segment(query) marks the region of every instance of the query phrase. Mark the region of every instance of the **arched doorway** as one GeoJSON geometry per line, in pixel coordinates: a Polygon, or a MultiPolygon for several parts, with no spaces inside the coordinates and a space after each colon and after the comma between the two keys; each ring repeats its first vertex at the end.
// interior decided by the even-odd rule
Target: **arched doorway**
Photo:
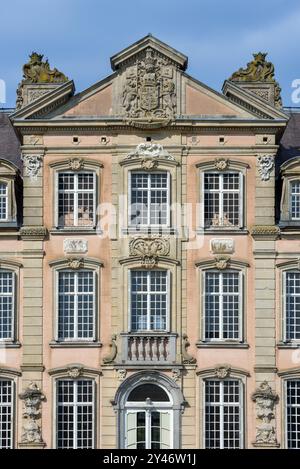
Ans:
{"type": "Polygon", "coordinates": [[[146,372],[139,372],[131,376],[123,382],[116,394],[115,405],[118,412],[118,432],[119,438],[118,447],[128,449],[171,449],[180,447],[181,421],[181,414],[184,404],[184,400],[180,389],[173,380],[166,376],[156,372],[144,373],[146,372]]]}

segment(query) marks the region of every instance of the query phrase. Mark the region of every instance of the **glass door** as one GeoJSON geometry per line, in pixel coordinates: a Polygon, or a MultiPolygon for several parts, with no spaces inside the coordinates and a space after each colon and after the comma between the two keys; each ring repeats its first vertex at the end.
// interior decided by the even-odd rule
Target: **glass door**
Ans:
{"type": "Polygon", "coordinates": [[[159,409],[141,409],[139,410],[127,410],[126,417],[126,437],[125,445],[127,449],[168,449],[172,448],[171,413],[171,410],[159,409]]]}

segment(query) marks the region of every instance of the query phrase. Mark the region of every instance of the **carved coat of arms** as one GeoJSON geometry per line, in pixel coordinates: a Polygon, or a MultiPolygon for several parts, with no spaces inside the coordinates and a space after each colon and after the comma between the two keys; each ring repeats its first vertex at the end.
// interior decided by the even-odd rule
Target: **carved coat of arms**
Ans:
{"type": "Polygon", "coordinates": [[[176,110],[176,100],[175,85],[173,79],[173,69],[169,60],[158,56],[153,49],[146,49],[145,57],[138,61],[132,66],[127,71],[122,97],[122,103],[126,116],[135,118],[146,117],[173,118],[176,110]]]}

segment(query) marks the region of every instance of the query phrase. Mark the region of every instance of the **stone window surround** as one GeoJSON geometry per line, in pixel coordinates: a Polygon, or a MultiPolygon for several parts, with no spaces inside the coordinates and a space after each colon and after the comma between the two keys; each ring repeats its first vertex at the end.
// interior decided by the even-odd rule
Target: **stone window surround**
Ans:
{"type": "Polygon", "coordinates": [[[87,269],[95,272],[96,276],[95,287],[96,285],[95,300],[95,336],[93,341],[89,340],[79,340],[59,341],[57,333],[58,319],[58,310],[57,305],[58,297],[57,286],[58,272],[65,270],[73,271],[69,266],[70,259],[74,258],[73,256],[49,262],[49,265],[52,270],[52,278],[53,292],[52,297],[53,305],[52,309],[53,313],[52,320],[52,329],[53,339],[49,344],[51,348],[76,348],[97,347],[101,347],[102,345],[100,341],[101,321],[101,279],[100,270],[103,266],[103,263],[96,259],[85,257],[80,259],[78,258],[83,265],[77,270],[83,270],[87,269]]]}
{"type": "Polygon", "coordinates": [[[73,158],[59,160],[49,164],[50,172],[50,186],[53,192],[51,197],[52,203],[52,225],[51,234],[62,234],[60,233],[76,234],[80,233],[85,234],[95,233],[98,221],[97,210],[98,205],[100,202],[100,192],[102,184],[102,179],[103,175],[102,172],[103,164],[98,161],[83,157],[79,157],[74,155],[73,158]],[[72,172],[77,173],[81,171],[88,171],[93,172],[96,176],[95,199],[95,226],[88,227],[84,226],[74,226],[58,227],[57,219],[58,215],[58,174],[61,172],[72,172]],[[81,167],[77,169],[72,169],[69,163],[73,160],[78,160],[81,167]]]}
{"type": "Polygon", "coordinates": [[[208,228],[204,228],[204,209],[201,213],[200,225],[196,227],[196,232],[201,234],[205,233],[210,234],[220,234],[224,235],[233,233],[237,234],[248,234],[247,225],[247,210],[246,212],[247,205],[245,200],[245,196],[247,193],[247,169],[249,169],[249,164],[242,161],[233,160],[225,156],[219,158],[202,161],[195,164],[197,171],[197,189],[197,199],[196,203],[203,207],[204,207],[204,174],[208,172],[212,172],[220,174],[227,172],[238,172],[241,176],[242,185],[241,189],[240,198],[241,208],[240,206],[241,216],[241,227],[232,227],[208,228]],[[226,169],[220,170],[216,168],[216,163],[218,159],[225,160],[226,162],[226,169]]]}
{"type": "Polygon", "coordinates": [[[243,406],[242,413],[243,445],[243,449],[246,449],[248,426],[246,425],[247,419],[247,379],[250,375],[249,372],[243,369],[236,368],[226,364],[216,364],[215,368],[205,368],[198,371],[196,373],[199,379],[198,384],[199,394],[200,392],[199,401],[199,421],[203,423],[199,427],[199,448],[205,449],[205,380],[216,379],[222,380],[216,376],[216,370],[220,367],[224,367],[224,366],[229,368],[229,376],[223,379],[230,378],[239,380],[242,386],[243,393],[242,398],[242,402],[243,406]]]}
{"type": "MultiPolygon", "coordinates": [[[[141,264],[140,260],[136,258],[127,258],[120,261],[121,267],[121,283],[123,286],[123,299],[120,304],[120,316],[123,320],[122,328],[122,332],[130,332],[131,327],[130,318],[130,272],[133,270],[143,270],[147,271],[141,264]]],[[[179,274],[177,266],[178,266],[178,262],[171,259],[159,258],[154,270],[164,270],[168,272],[169,278],[169,317],[167,333],[176,332],[177,326],[177,299],[176,295],[177,287],[176,289],[177,282],[180,282],[179,274]]]]}
{"type": "MultiPolygon", "coordinates": [[[[205,319],[204,314],[204,296],[202,293],[204,289],[204,273],[207,271],[218,271],[215,266],[216,259],[205,259],[196,263],[195,265],[199,273],[198,284],[199,288],[198,301],[198,309],[199,313],[198,315],[199,321],[198,332],[199,339],[196,344],[198,348],[206,347],[219,348],[248,348],[249,346],[246,340],[247,336],[247,283],[248,279],[247,272],[249,265],[246,261],[228,258],[229,266],[220,272],[232,271],[230,270],[239,271],[242,278],[241,285],[243,297],[241,325],[241,340],[231,340],[233,341],[226,340],[212,341],[204,340],[204,332],[205,334],[204,323],[205,319]]],[[[217,257],[228,257],[219,255],[217,257]]]]}
{"type": "Polygon", "coordinates": [[[0,366],[0,378],[10,380],[12,383],[13,394],[12,399],[13,403],[12,412],[13,427],[12,425],[13,432],[12,436],[13,448],[16,448],[17,441],[16,440],[17,436],[18,407],[16,404],[17,391],[19,387],[19,379],[23,374],[19,371],[10,367],[6,367],[0,366]]]}
{"type": "Polygon", "coordinates": [[[6,160],[0,159],[0,182],[7,184],[7,202],[8,200],[7,209],[7,220],[0,220],[0,228],[11,227],[17,227],[17,209],[16,190],[15,183],[16,179],[19,175],[19,169],[14,165],[6,160]]]}
{"type": "MultiPolygon", "coordinates": [[[[177,220],[177,213],[170,213],[170,226],[168,227],[163,226],[159,227],[142,227],[137,230],[134,226],[130,226],[128,218],[129,208],[128,206],[130,198],[130,174],[133,172],[142,172],[147,174],[147,171],[141,167],[141,159],[120,160],[121,173],[120,171],[120,186],[122,189],[118,195],[125,194],[125,203],[123,209],[124,214],[123,217],[123,225],[121,228],[123,233],[144,233],[151,229],[151,232],[160,231],[158,232],[172,233],[176,232],[176,227],[179,226],[180,220],[177,220]]],[[[180,190],[180,174],[178,170],[179,164],[176,160],[169,160],[161,158],[154,159],[157,163],[155,170],[149,170],[150,173],[160,172],[164,171],[168,173],[170,193],[170,207],[182,198],[178,192],[180,190]]]]}
{"type": "Polygon", "coordinates": [[[286,395],[286,385],[287,381],[296,379],[300,379],[300,366],[295,368],[291,368],[284,370],[278,371],[278,376],[282,379],[280,384],[281,388],[281,404],[280,408],[281,414],[281,449],[287,449],[287,443],[286,420],[286,407],[285,403],[286,395]]]}
{"type": "Polygon", "coordinates": [[[280,318],[278,323],[276,324],[276,328],[278,328],[278,333],[276,334],[278,338],[277,348],[297,348],[300,344],[300,340],[293,340],[291,339],[287,341],[285,338],[284,322],[285,318],[285,273],[299,271],[299,259],[293,259],[288,261],[282,262],[276,265],[276,269],[279,271],[279,275],[277,279],[278,283],[278,290],[280,293],[280,300],[279,305],[275,306],[275,309],[279,308],[279,314],[276,313],[276,317],[280,318]]]}
{"type": "Polygon", "coordinates": [[[57,381],[66,379],[67,380],[88,379],[93,380],[94,386],[94,396],[95,400],[94,407],[94,446],[96,449],[100,433],[100,426],[99,409],[101,408],[100,395],[100,381],[102,374],[101,370],[87,367],[85,365],[78,363],[74,364],[72,363],[61,367],[48,370],[48,374],[52,379],[52,389],[51,396],[53,401],[48,403],[53,407],[51,412],[52,416],[52,443],[51,447],[56,449],[56,393],[57,381]],[[78,376],[73,378],[70,374],[70,370],[74,369],[78,370],[78,376]]]}
{"type": "Polygon", "coordinates": [[[282,227],[287,226],[291,226],[295,227],[300,228],[300,220],[292,220],[290,214],[290,208],[291,192],[290,194],[291,183],[296,181],[300,181],[300,155],[289,160],[282,164],[281,168],[282,184],[282,192],[280,206],[280,224],[282,227]]]}
{"type": "Polygon", "coordinates": [[[157,371],[140,371],[132,374],[121,383],[112,402],[114,409],[117,414],[118,429],[117,436],[117,448],[122,449],[124,448],[125,435],[125,426],[126,404],[128,396],[132,390],[142,384],[152,384],[160,386],[171,396],[173,405],[172,404],[173,416],[173,448],[178,450],[181,446],[181,416],[184,410],[185,402],[182,392],[178,385],[169,376],[157,371]]]}
{"type": "Polygon", "coordinates": [[[0,259],[0,270],[6,270],[12,272],[14,275],[14,294],[13,315],[14,323],[13,327],[13,331],[14,339],[12,340],[4,340],[0,341],[0,348],[19,348],[21,345],[19,341],[19,328],[20,296],[20,270],[23,266],[22,264],[14,260],[6,259],[0,259]]]}

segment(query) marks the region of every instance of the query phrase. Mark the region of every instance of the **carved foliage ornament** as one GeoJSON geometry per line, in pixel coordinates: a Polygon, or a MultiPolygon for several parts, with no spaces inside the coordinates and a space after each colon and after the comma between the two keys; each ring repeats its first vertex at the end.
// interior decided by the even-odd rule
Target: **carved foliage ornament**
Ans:
{"type": "Polygon", "coordinates": [[[136,238],[131,240],[129,244],[129,250],[130,256],[138,256],[142,258],[141,263],[143,267],[151,269],[157,264],[158,258],[160,256],[165,256],[169,255],[170,249],[170,244],[168,240],[164,238],[145,239],[143,238],[136,238]]]}
{"type": "Polygon", "coordinates": [[[230,376],[231,371],[231,367],[228,365],[220,365],[216,367],[214,373],[215,371],[215,376],[219,379],[224,379],[230,376]]]}
{"type": "Polygon", "coordinates": [[[174,68],[169,60],[160,56],[156,51],[148,47],[141,57],[141,54],[134,64],[127,69],[122,96],[122,106],[126,117],[137,118],[174,118],[176,110],[176,102],[175,83],[173,78],[174,68]]]}
{"type": "Polygon", "coordinates": [[[84,160],[81,158],[71,158],[73,159],[69,159],[69,164],[68,164],[70,169],[76,171],[77,171],[83,168],[84,166],[84,160]]]}
{"type": "Polygon", "coordinates": [[[256,390],[252,395],[252,399],[256,405],[256,415],[257,419],[256,434],[256,439],[255,443],[263,445],[263,444],[272,445],[277,445],[275,426],[275,405],[278,401],[278,396],[272,389],[265,380],[256,390]]]}
{"type": "Polygon", "coordinates": [[[43,157],[40,155],[24,155],[22,158],[23,164],[24,162],[25,175],[29,177],[32,181],[37,180],[42,164],[43,157]]]}
{"type": "Polygon", "coordinates": [[[70,378],[75,379],[79,377],[83,374],[83,367],[77,366],[69,366],[68,369],[67,373],[70,378]]]}
{"type": "Polygon", "coordinates": [[[68,260],[68,267],[73,270],[79,269],[83,267],[84,265],[84,259],[80,258],[71,258],[69,259],[68,260]]]}
{"type": "Polygon", "coordinates": [[[136,148],[135,150],[131,152],[126,156],[125,160],[139,158],[141,157],[146,158],[163,158],[167,160],[174,161],[175,161],[175,158],[169,154],[167,150],[165,150],[161,144],[155,143],[140,143],[136,148]]]}
{"type": "Polygon", "coordinates": [[[67,253],[86,253],[88,250],[88,244],[87,240],[81,239],[65,239],[64,242],[64,252],[67,253]]]}
{"type": "Polygon", "coordinates": [[[24,401],[24,410],[23,415],[25,422],[23,426],[22,439],[23,443],[42,443],[41,427],[37,422],[41,416],[41,404],[45,399],[44,395],[36,383],[31,383],[26,390],[19,395],[20,399],[24,401]]]}
{"type": "Polygon", "coordinates": [[[268,181],[270,178],[270,174],[272,170],[274,167],[274,157],[270,155],[266,155],[262,156],[258,156],[258,170],[262,181],[268,181]]]}
{"type": "Polygon", "coordinates": [[[215,259],[215,263],[214,265],[216,269],[220,270],[224,270],[228,268],[229,267],[230,259],[229,257],[218,257],[215,259]]]}
{"type": "Polygon", "coordinates": [[[214,164],[215,168],[220,171],[223,171],[227,169],[229,165],[229,160],[227,159],[221,158],[217,158],[216,160],[215,158],[214,164]]]}

